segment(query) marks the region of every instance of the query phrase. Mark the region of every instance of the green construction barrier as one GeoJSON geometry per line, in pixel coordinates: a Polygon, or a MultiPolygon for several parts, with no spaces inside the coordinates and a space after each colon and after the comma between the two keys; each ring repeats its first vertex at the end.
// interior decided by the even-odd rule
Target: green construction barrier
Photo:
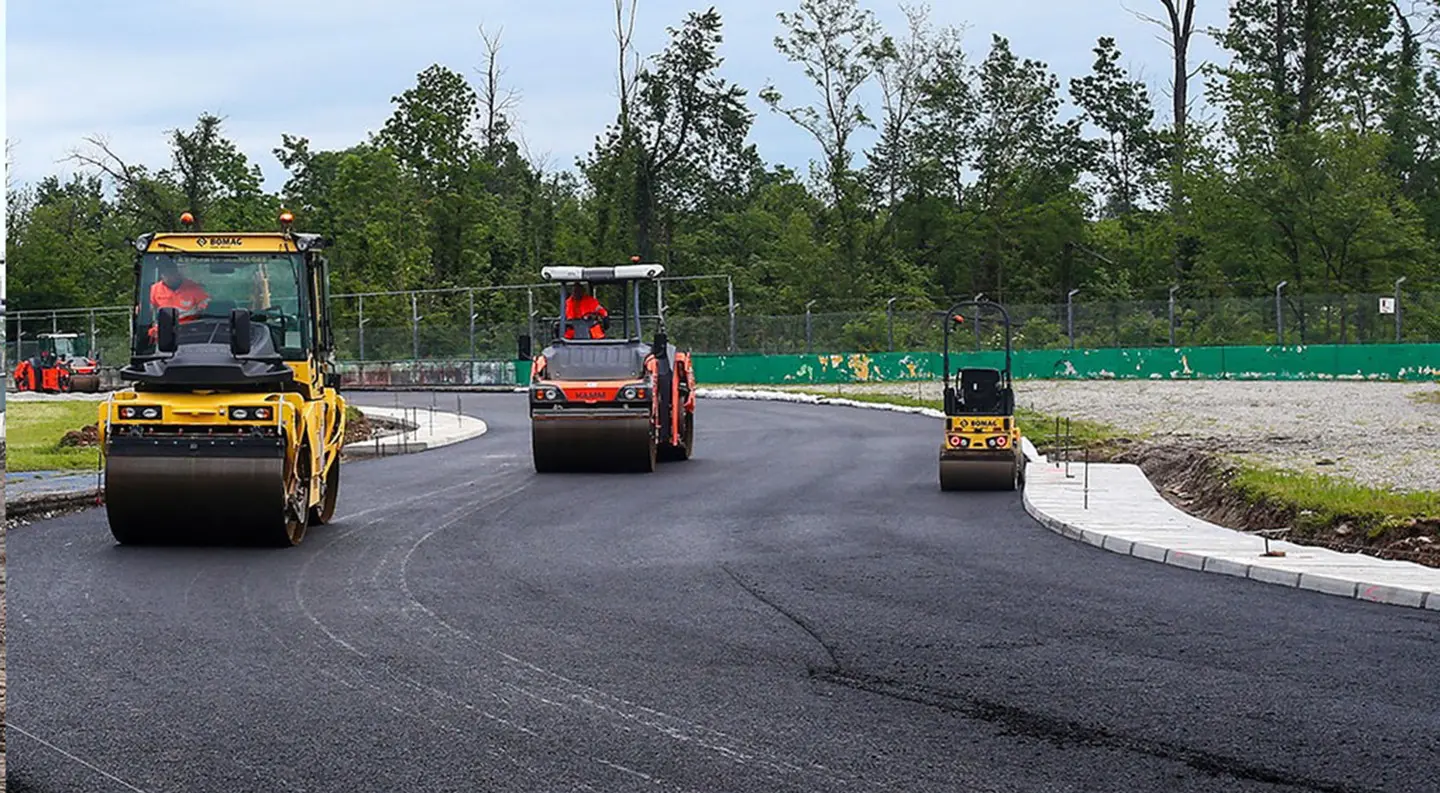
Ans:
{"type": "MultiPolygon", "coordinates": [[[[1071,350],[1018,350],[1013,353],[1013,374],[1018,379],[1133,379],[1354,380],[1421,381],[1440,380],[1440,344],[1358,345],[1101,349],[1071,350]]],[[[700,384],[768,385],[930,381],[941,377],[943,358],[936,352],[896,352],[796,355],[694,354],[695,374],[700,384]]],[[[348,362],[340,366],[347,385],[528,385],[530,361],[440,361],[348,362]]],[[[1004,352],[968,352],[952,354],[951,369],[970,367],[1002,368],[1004,352]]]]}
{"type": "MultiPolygon", "coordinates": [[[[1349,379],[1397,381],[1408,380],[1440,380],[1440,344],[1412,344],[1408,345],[1354,345],[1103,349],[1081,350],[1017,350],[1012,357],[1013,375],[1018,379],[1218,379],[1297,380],[1349,379]]],[[[820,384],[937,380],[942,370],[942,355],[930,352],[803,355],[755,355],[695,354],[696,379],[704,383],[748,384],[820,384]]],[[[969,352],[951,355],[951,369],[970,367],[1003,367],[1004,352],[969,352]]]]}

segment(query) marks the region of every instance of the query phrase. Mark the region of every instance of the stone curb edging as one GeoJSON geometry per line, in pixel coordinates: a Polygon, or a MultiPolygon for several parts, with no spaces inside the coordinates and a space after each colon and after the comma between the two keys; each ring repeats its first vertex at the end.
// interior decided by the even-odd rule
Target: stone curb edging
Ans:
{"type": "MultiPolygon", "coordinates": [[[[342,447],[342,455],[356,458],[418,453],[431,449],[443,447],[482,436],[488,432],[488,426],[483,420],[463,414],[447,413],[436,413],[435,420],[446,425],[426,439],[425,425],[421,423],[420,432],[409,433],[403,432],[373,440],[355,442],[342,447]],[[450,426],[453,421],[459,428],[450,426]]],[[[364,415],[395,420],[406,420],[406,416],[416,416],[415,410],[355,405],[364,415]]],[[[419,415],[425,415],[425,409],[421,409],[419,415]]]]}
{"type": "MultiPolygon", "coordinates": [[[[1257,563],[1246,564],[1235,559],[1182,550],[1124,538],[1091,529],[1083,529],[1047,513],[1033,502],[1029,488],[1022,493],[1023,505],[1027,513],[1047,529],[1067,538],[1110,552],[1191,570],[1237,577],[1259,582],[1390,605],[1440,611],[1440,593],[1387,584],[1382,584],[1305,572],[1257,563]]],[[[1274,542],[1276,548],[1318,552],[1327,550],[1286,542],[1274,542]]],[[[1367,556],[1364,561],[1382,563],[1388,560],[1367,556]]],[[[1045,465],[1044,458],[1030,462],[1032,466],[1045,465]]],[[[1175,513],[1186,514],[1165,502],[1175,513]]],[[[1221,530],[1242,534],[1216,525],[1221,530]]],[[[1349,556],[1365,556],[1361,554],[1345,554],[1349,556]]],[[[1027,480],[1034,480],[1027,472],[1027,480]]]]}
{"type": "Polygon", "coordinates": [[[96,506],[101,494],[99,486],[84,490],[67,492],[45,492],[11,499],[7,498],[4,508],[4,516],[6,520],[24,517],[52,510],[68,510],[83,507],[96,506]]]}
{"type": "MultiPolygon", "coordinates": [[[[1022,489],[1022,502],[1027,513],[1045,528],[1063,536],[1107,551],[1192,570],[1238,577],[1256,581],[1385,604],[1440,611],[1440,592],[1431,592],[1387,584],[1376,584],[1256,564],[1246,564],[1231,559],[1186,551],[1123,538],[1074,526],[1043,511],[1032,500],[1030,487],[1022,489]]],[[[931,409],[819,396],[802,393],[760,389],[701,389],[695,393],[700,397],[833,405],[918,414],[943,419],[943,412],[931,409]]],[[[1023,438],[1024,452],[1031,466],[1048,464],[1048,458],[1039,454],[1028,438],[1023,438]]],[[[1276,547],[1292,547],[1302,550],[1319,550],[1280,541],[1276,547]]],[[[1165,501],[1167,508],[1181,515],[1187,514],[1165,501]]],[[[1026,481],[1035,481],[1027,467],[1026,481]]],[[[1388,560],[1367,557],[1367,561],[1383,562],[1388,560]]],[[[1234,532],[1223,527],[1215,526],[1220,531],[1234,532]]],[[[1163,500],[1157,492],[1154,497],[1163,500]]]]}

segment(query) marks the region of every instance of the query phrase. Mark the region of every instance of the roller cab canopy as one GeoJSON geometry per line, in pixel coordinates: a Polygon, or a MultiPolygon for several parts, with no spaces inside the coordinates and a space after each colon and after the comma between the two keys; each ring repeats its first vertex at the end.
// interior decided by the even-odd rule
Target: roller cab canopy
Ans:
{"type": "Polygon", "coordinates": [[[547,266],[542,268],[542,278],[548,281],[571,282],[606,283],[640,280],[652,280],[660,277],[664,271],[663,266],[657,263],[633,263],[625,265],[593,267],[579,266],[547,266]]]}
{"type": "Polygon", "coordinates": [[[325,309],[328,298],[328,269],[320,252],[331,242],[320,235],[284,231],[272,232],[148,233],[132,241],[136,254],[131,364],[121,370],[121,378],[150,388],[185,390],[200,388],[284,390],[308,383],[313,362],[326,357],[332,347],[325,309]],[[161,349],[161,308],[176,311],[177,321],[172,349],[161,349]]]}
{"type": "Polygon", "coordinates": [[[235,232],[201,233],[186,232],[182,233],[150,233],[142,235],[134,240],[134,247],[141,253],[170,253],[217,254],[229,253],[276,252],[294,253],[321,249],[329,246],[330,240],[318,234],[283,232],[235,232]]]}

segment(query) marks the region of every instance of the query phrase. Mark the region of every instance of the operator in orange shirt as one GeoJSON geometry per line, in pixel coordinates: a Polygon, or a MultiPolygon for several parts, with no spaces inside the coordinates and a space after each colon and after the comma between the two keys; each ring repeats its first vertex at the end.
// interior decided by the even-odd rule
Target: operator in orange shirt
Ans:
{"type": "MultiPolygon", "coordinates": [[[[566,299],[565,314],[567,320],[586,319],[596,320],[596,324],[589,325],[589,334],[591,339],[600,339],[605,337],[604,329],[600,322],[608,318],[608,312],[590,292],[585,283],[576,283],[566,299]]],[[[574,339],[575,327],[567,323],[565,338],[574,339]]]]}
{"type": "MultiPolygon", "coordinates": [[[[155,311],[165,308],[176,308],[179,315],[179,321],[183,323],[192,321],[208,307],[210,298],[205,289],[198,283],[182,276],[174,260],[162,259],[157,268],[160,279],[151,286],[150,293],[150,304],[155,311]]],[[[156,336],[156,328],[153,324],[150,329],[150,335],[153,340],[156,336]]]]}

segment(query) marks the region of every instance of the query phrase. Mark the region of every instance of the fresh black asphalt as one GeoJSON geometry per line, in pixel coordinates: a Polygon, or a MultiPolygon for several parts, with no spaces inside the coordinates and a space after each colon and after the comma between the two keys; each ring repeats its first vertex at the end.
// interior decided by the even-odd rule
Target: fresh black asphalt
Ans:
{"type": "MultiPolygon", "coordinates": [[[[940,493],[936,481],[936,421],[923,417],[841,407],[700,400],[695,458],[646,475],[534,475],[522,395],[466,395],[464,410],[489,422],[487,436],[416,455],[346,463],[337,520],[292,549],[116,547],[99,509],[18,528],[8,536],[8,790],[53,793],[260,791],[1106,791],[1435,791],[1440,785],[1440,614],[1339,598],[1144,562],[1063,539],[1034,523],[1015,494],[940,493]]],[[[353,400],[390,405],[392,395],[360,394],[353,400]]]]}

